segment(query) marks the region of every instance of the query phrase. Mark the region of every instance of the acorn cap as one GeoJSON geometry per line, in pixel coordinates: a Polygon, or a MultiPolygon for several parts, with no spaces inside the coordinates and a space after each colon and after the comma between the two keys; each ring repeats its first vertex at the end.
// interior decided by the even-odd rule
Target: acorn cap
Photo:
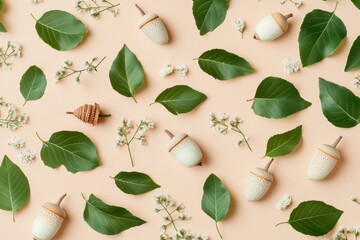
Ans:
{"type": "Polygon", "coordinates": [[[336,148],[337,144],[338,145],[342,138],[342,136],[339,136],[334,142],[334,143],[330,145],[326,144],[323,144],[318,147],[318,150],[322,152],[327,155],[336,159],[340,159],[340,153],[336,148]]]}
{"type": "Polygon", "coordinates": [[[145,25],[150,22],[158,18],[159,18],[159,16],[153,13],[148,13],[144,15],[138,20],[138,25],[140,29],[145,25]]]}
{"type": "Polygon", "coordinates": [[[254,169],[250,171],[250,173],[260,178],[264,179],[268,181],[273,182],[274,178],[273,178],[272,174],[265,170],[261,168],[257,167],[255,168],[254,169]]]}
{"type": "Polygon", "coordinates": [[[171,152],[173,148],[174,148],[185,139],[189,136],[188,135],[184,133],[180,133],[174,136],[170,131],[166,130],[165,131],[169,136],[171,139],[168,144],[168,151],[171,152]]]}
{"type": "Polygon", "coordinates": [[[288,28],[288,24],[287,19],[293,17],[293,14],[282,15],[281,13],[276,12],[271,14],[274,19],[278,25],[282,30],[284,32],[286,32],[288,28]]]}
{"type": "Polygon", "coordinates": [[[56,215],[64,219],[65,219],[67,215],[66,214],[65,210],[60,207],[60,205],[62,201],[66,196],[66,194],[65,194],[55,203],[47,203],[42,206],[44,208],[50,211],[56,215]]]}

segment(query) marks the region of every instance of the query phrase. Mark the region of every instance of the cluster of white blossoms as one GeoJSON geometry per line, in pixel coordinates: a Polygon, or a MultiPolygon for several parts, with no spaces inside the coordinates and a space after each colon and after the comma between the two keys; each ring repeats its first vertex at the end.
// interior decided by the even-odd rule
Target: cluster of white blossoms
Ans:
{"type": "Polygon", "coordinates": [[[354,77],[353,84],[354,86],[358,88],[360,88],[360,75],[358,74],[354,77]]]}
{"type": "Polygon", "coordinates": [[[42,2],[45,0],[30,0],[29,2],[32,4],[37,4],[42,2]]]}
{"type": "Polygon", "coordinates": [[[6,69],[7,70],[11,70],[12,68],[12,62],[11,64],[8,60],[13,57],[19,58],[20,56],[21,58],[21,46],[18,42],[14,41],[8,41],[6,46],[4,47],[0,47],[0,68],[6,69]]]}
{"type": "Polygon", "coordinates": [[[78,12],[83,13],[89,13],[93,18],[97,18],[101,15],[100,14],[106,11],[110,12],[115,18],[118,15],[119,11],[117,8],[120,4],[114,4],[109,1],[105,0],[75,0],[75,8],[78,12]]]}
{"type": "Polygon", "coordinates": [[[234,24],[235,28],[241,33],[242,38],[243,38],[243,34],[246,28],[246,24],[244,20],[240,18],[236,20],[235,19],[234,24]]]}
{"type": "Polygon", "coordinates": [[[294,7],[300,8],[302,5],[302,0],[280,0],[281,5],[282,4],[285,4],[286,2],[290,2],[294,4],[296,6],[294,7]]]}
{"type": "Polygon", "coordinates": [[[18,138],[14,136],[8,141],[8,145],[14,148],[17,152],[17,157],[21,163],[27,164],[31,164],[34,159],[35,159],[37,154],[33,151],[29,149],[25,149],[25,142],[22,138],[18,138]]]}
{"type": "Polygon", "coordinates": [[[300,71],[301,66],[299,61],[298,61],[294,59],[285,59],[281,61],[283,62],[282,63],[284,72],[288,74],[292,73],[296,73],[296,72],[300,71]]]}
{"type": "Polygon", "coordinates": [[[146,133],[150,130],[154,128],[154,124],[151,120],[147,118],[142,118],[144,119],[141,119],[139,124],[137,124],[137,128],[134,133],[133,137],[129,138],[128,136],[131,132],[131,131],[134,127],[134,125],[131,119],[123,119],[122,126],[118,127],[117,132],[116,146],[121,146],[125,145],[130,144],[133,139],[136,139],[140,141],[141,145],[145,145],[147,144],[146,137],[146,133]]]}
{"type": "Polygon", "coordinates": [[[276,208],[280,210],[283,210],[290,206],[292,202],[292,197],[290,195],[286,194],[285,194],[276,205],[276,208]]]}
{"type": "Polygon", "coordinates": [[[11,104],[4,101],[2,97],[0,97],[0,106],[3,107],[8,107],[7,116],[2,118],[0,114],[0,127],[4,127],[9,129],[12,131],[14,131],[20,127],[24,124],[26,124],[28,118],[26,114],[25,113],[19,114],[18,113],[15,107],[11,104]]]}
{"type": "Polygon", "coordinates": [[[157,206],[153,211],[157,214],[164,212],[165,216],[163,218],[163,223],[160,228],[164,232],[160,236],[160,240],[208,240],[208,236],[201,234],[194,233],[188,230],[183,229],[176,226],[176,221],[186,221],[192,218],[183,211],[185,207],[182,203],[177,204],[171,199],[169,195],[165,194],[155,195],[154,199],[157,206]],[[166,232],[171,225],[175,231],[172,235],[168,235],[166,232]]]}
{"type": "Polygon", "coordinates": [[[15,149],[20,149],[25,147],[25,142],[22,138],[18,138],[14,136],[8,141],[8,145],[14,148],[15,149]]]}
{"type": "Polygon", "coordinates": [[[187,66],[184,64],[180,64],[176,66],[174,66],[171,64],[166,64],[161,70],[159,74],[161,75],[159,76],[163,78],[175,72],[177,72],[181,77],[185,77],[189,71],[187,66]]]}
{"type": "Polygon", "coordinates": [[[351,240],[351,235],[354,235],[354,240],[357,240],[360,234],[360,228],[358,227],[351,227],[347,228],[340,226],[337,231],[338,232],[333,235],[333,240],[351,240]]]}

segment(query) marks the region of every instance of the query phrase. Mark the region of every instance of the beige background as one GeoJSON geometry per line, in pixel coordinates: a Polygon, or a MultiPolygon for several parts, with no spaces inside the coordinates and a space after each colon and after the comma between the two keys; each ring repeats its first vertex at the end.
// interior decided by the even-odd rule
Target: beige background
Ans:
{"type": "Polygon", "coordinates": [[[290,3],[282,5],[277,1],[231,1],[225,22],[215,31],[204,36],[200,36],[194,22],[191,1],[141,0],[137,2],[147,11],[153,11],[160,15],[168,27],[171,37],[171,43],[165,46],[159,46],[150,41],[137,27],[138,12],[134,7],[135,1],[121,1],[119,17],[114,18],[109,14],[103,14],[98,21],[75,11],[73,1],[61,1],[49,0],[37,5],[28,4],[27,0],[5,1],[6,7],[0,19],[7,26],[9,33],[0,35],[0,45],[5,45],[7,40],[16,40],[23,45],[23,58],[15,59],[12,71],[0,70],[0,82],[1,96],[13,103],[30,116],[29,124],[14,132],[0,128],[0,156],[6,154],[21,167],[29,179],[31,187],[31,200],[16,216],[16,223],[12,223],[11,212],[0,211],[0,239],[31,239],[31,226],[40,206],[47,201],[54,201],[63,193],[69,194],[63,204],[69,216],[66,224],[56,238],[64,240],[85,239],[124,239],[128,240],[149,239],[158,239],[160,232],[161,217],[153,214],[155,193],[168,193],[176,200],[185,204],[186,210],[193,218],[183,226],[193,231],[206,233],[213,239],[219,239],[213,221],[201,209],[202,186],[208,175],[214,173],[220,177],[231,193],[232,199],[231,209],[227,217],[219,226],[225,239],[272,239],[276,240],[311,239],[296,232],[289,225],[275,226],[278,222],[287,220],[292,209],[302,201],[314,199],[324,201],[345,211],[338,224],[348,226],[359,224],[360,208],[349,200],[352,195],[360,195],[359,183],[359,128],[339,129],[330,124],[322,114],[318,94],[318,76],[350,88],[359,96],[359,91],[352,86],[353,73],[344,73],[343,69],[352,43],[359,34],[360,12],[348,1],[340,1],[336,14],[343,20],[348,30],[348,35],[335,55],[296,74],[290,75],[283,73],[281,60],[285,58],[299,59],[297,39],[301,23],[305,14],[316,8],[332,11],[336,1],[306,1],[299,10],[290,3]],[[96,143],[102,166],[90,172],[74,174],[68,173],[64,167],[55,170],[44,166],[39,156],[32,165],[23,165],[18,162],[14,150],[7,146],[7,142],[13,135],[25,138],[28,147],[40,153],[41,143],[35,136],[36,131],[46,140],[52,133],[60,130],[74,130],[83,132],[96,143]],[[313,103],[311,107],[286,119],[280,120],[269,120],[255,115],[246,99],[252,98],[259,83],[267,76],[278,76],[289,80],[298,88],[302,96],[313,103]],[[266,198],[259,202],[247,202],[244,196],[244,187],[249,169],[264,165],[266,160],[262,159],[268,137],[289,130],[303,123],[303,139],[296,151],[289,156],[278,158],[270,170],[277,180],[266,198]],[[61,9],[72,13],[88,25],[89,33],[84,42],[77,48],[68,52],[57,52],[41,41],[34,28],[35,23],[30,12],[38,18],[45,12],[52,9],[61,9]],[[103,236],[94,231],[83,221],[82,214],[85,204],[79,192],[89,196],[92,192],[109,204],[123,206],[149,223],[116,236],[103,236]],[[111,88],[108,74],[112,61],[125,42],[142,63],[146,74],[146,84],[137,95],[137,105],[132,99],[121,96],[111,88]],[[255,74],[225,82],[218,81],[203,73],[194,59],[205,51],[214,48],[222,48],[246,58],[257,70],[255,74]],[[208,100],[193,112],[179,116],[173,116],[160,105],[149,105],[163,89],[177,84],[186,84],[207,94],[208,100]],[[148,133],[148,147],[133,144],[135,168],[131,168],[126,149],[114,148],[116,128],[124,117],[138,120],[143,115],[155,120],[156,129],[148,133]],[[320,143],[330,143],[339,135],[343,135],[344,139],[339,146],[343,156],[335,171],[327,180],[319,182],[308,181],[306,173],[307,164],[315,149],[320,143]],[[205,156],[203,167],[187,168],[181,165],[166,152],[168,137],[162,132],[165,128],[176,132],[186,132],[199,142],[205,156]],[[150,175],[163,188],[140,196],[130,196],[120,192],[109,177],[119,172],[134,170],[144,172],[150,175]],[[233,116],[237,114],[245,120],[241,128],[251,139],[252,153],[245,147],[238,149],[235,145],[238,136],[232,133],[226,136],[219,135],[208,127],[207,114],[211,111],[217,113],[226,112],[233,116]],[[294,13],[288,33],[279,39],[270,43],[253,40],[252,35],[257,21],[268,14],[276,11],[283,13],[294,13]],[[66,79],[63,83],[56,85],[53,80],[53,73],[67,57],[81,66],[84,60],[94,57],[107,57],[96,74],[83,76],[80,86],[73,86],[73,79],[66,79]],[[43,69],[47,76],[48,86],[42,99],[21,107],[23,100],[19,90],[19,80],[28,67],[35,64],[43,69]],[[105,112],[110,112],[113,116],[98,126],[84,124],[65,112],[85,103],[99,102],[105,112]],[[162,80],[158,73],[165,63],[186,63],[191,71],[185,79],[175,74],[162,80]],[[293,196],[294,204],[285,211],[276,210],[275,205],[285,192],[293,196]],[[240,17],[247,21],[248,26],[243,40],[233,26],[233,21],[240,17]]]}

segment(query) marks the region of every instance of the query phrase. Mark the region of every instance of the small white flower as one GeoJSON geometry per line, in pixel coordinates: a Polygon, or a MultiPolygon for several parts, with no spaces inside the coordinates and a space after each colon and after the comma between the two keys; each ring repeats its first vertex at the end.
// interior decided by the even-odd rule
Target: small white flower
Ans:
{"type": "Polygon", "coordinates": [[[351,196],[351,200],[355,202],[357,202],[357,197],[353,196],[351,196]]]}
{"type": "Polygon", "coordinates": [[[294,5],[298,8],[300,8],[302,5],[302,1],[300,0],[296,0],[298,1],[295,1],[294,5]]]}
{"type": "Polygon", "coordinates": [[[299,71],[300,69],[300,65],[299,61],[292,59],[285,59],[282,61],[284,72],[288,74],[293,73],[295,73],[299,71]]]}
{"type": "Polygon", "coordinates": [[[160,77],[164,78],[165,77],[169,75],[174,72],[174,68],[171,64],[167,64],[161,69],[160,73],[160,77]]]}
{"type": "Polygon", "coordinates": [[[23,149],[18,152],[17,156],[21,163],[30,164],[31,164],[34,159],[35,159],[36,155],[36,153],[29,149],[23,149]]]}
{"type": "Polygon", "coordinates": [[[244,20],[240,18],[236,20],[235,19],[234,24],[235,27],[241,34],[243,38],[243,34],[246,28],[246,24],[244,20]]]}
{"type": "Polygon", "coordinates": [[[31,0],[29,1],[31,4],[35,4],[43,2],[43,0],[31,0]]]}
{"type": "Polygon", "coordinates": [[[184,64],[180,64],[176,66],[175,69],[180,75],[180,76],[185,77],[187,75],[188,71],[188,67],[184,64]]]}
{"type": "Polygon", "coordinates": [[[9,140],[11,141],[8,141],[8,145],[16,149],[19,149],[25,147],[25,142],[22,138],[18,138],[14,136],[9,140]]]}
{"type": "Polygon", "coordinates": [[[280,210],[283,210],[287,208],[292,202],[292,197],[289,195],[285,194],[280,201],[276,204],[276,208],[280,210]]]}
{"type": "Polygon", "coordinates": [[[357,87],[358,88],[360,88],[360,75],[358,74],[354,77],[353,84],[353,85],[357,87]]]}

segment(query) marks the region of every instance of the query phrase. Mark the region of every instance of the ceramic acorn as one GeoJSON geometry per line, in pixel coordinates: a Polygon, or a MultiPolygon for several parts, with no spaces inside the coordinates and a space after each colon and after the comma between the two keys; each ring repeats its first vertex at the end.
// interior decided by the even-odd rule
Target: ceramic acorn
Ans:
{"type": "Polygon", "coordinates": [[[264,168],[261,168],[257,167],[250,171],[249,179],[248,180],[246,190],[246,197],[248,201],[257,201],[261,199],[267,192],[270,188],[274,179],[271,173],[267,172],[274,159],[271,159],[264,168]]]}
{"type": "Polygon", "coordinates": [[[255,31],[254,38],[258,40],[269,41],[273,40],[279,37],[283,34],[288,30],[288,24],[287,19],[294,16],[292,15],[294,14],[283,15],[279,13],[272,13],[272,14],[262,19],[257,25],[255,31]]]}
{"type": "Polygon", "coordinates": [[[96,103],[94,105],[86,104],[84,105],[79,107],[72,112],[65,112],[68,114],[72,114],[76,117],[82,121],[86,123],[89,123],[93,125],[99,124],[98,123],[99,118],[104,117],[109,117],[112,115],[108,114],[101,114],[100,111],[100,105],[96,103]]]}
{"type": "Polygon", "coordinates": [[[338,160],[340,160],[340,153],[336,148],[336,147],[343,137],[341,136],[336,139],[336,140],[332,145],[324,144],[320,145],[317,149],[308,166],[308,178],[312,180],[321,180],[327,177],[331,172],[334,168],[338,160]]]}
{"type": "Polygon", "coordinates": [[[201,165],[202,153],[199,147],[196,142],[193,141],[187,134],[183,133],[178,134],[174,136],[170,131],[166,130],[165,131],[171,139],[168,145],[168,151],[180,162],[184,165],[188,167],[196,166],[197,165],[201,165]]]}
{"type": "Polygon", "coordinates": [[[66,213],[63,208],[60,207],[61,201],[65,198],[66,194],[65,194],[55,203],[47,203],[43,205],[38,215],[33,224],[32,228],[33,240],[49,240],[53,238],[56,234],[60,228],[63,222],[66,217],[66,213]]]}
{"type": "Polygon", "coordinates": [[[167,30],[164,24],[160,18],[159,17],[159,16],[153,13],[145,13],[136,3],[135,7],[136,6],[142,15],[142,16],[138,21],[138,25],[141,30],[151,39],[155,42],[162,45],[167,43],[169,42],[169,38],[167,30]]]}

